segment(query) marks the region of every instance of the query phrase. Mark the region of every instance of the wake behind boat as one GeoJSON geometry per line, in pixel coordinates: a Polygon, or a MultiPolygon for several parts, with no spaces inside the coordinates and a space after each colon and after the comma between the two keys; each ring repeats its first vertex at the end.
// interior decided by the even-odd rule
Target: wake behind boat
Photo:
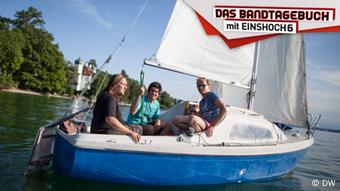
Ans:
{"type": "MultiPolygon", "coordinates": [[[[195,12],[185,1],[179,0],[176,4],[156,57],[145,60],[145,64],[154,66],[195,76],[204,76],[214,81],[214,89],[228,104],[228,113],[221,123],[216,126],[213,137],[207,137],[204,132],[195,134],[192,138],[182,134],[170,136],[142,136],[142,140],[138,143],[134,143],[127,135],[103,135],[91,134],[79,124],[84,124],[84,119],[79,118],[79,113],[70,115],[42,129],[56,129],[53,160],[56,171],[64,176],[110,182],[121,183],[151,185],[185,185],[216,184],[252,181],[276,178],[285,175],[295,167],[301,159],[306,151],[314,143],[313,130],[320,118],[308,119],[306,95],[305,57],[303,35],[281,35],[235,49],[229,49],[222,39],[206,35],[195,12]],[[285,126],[301,126],[307,128],[306,133],[300,133],[295,130],[281,130],[275,123],[285,126]]],[[[30,168],[34,168],[34,164],[43,159],[39,147],[43,144],[44,130],[37,137],[32,157],[30,168]]],[[[176,115],[184,114],[185,102],[176,105],[161,115],[161,119],[169,121],[176,115]]],[[[82,112],[88,112],[87,108],[82,112]]]]}

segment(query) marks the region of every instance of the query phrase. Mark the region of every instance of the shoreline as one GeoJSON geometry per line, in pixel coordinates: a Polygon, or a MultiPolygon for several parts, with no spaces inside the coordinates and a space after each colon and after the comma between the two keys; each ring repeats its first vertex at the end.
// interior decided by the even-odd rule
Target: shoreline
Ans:
{"type": "MultiPolygon", "coordinates": [[[[37,92],[32,91],[30,90],[26,90],[14,88],[10,88],[12,89],[0,89],[0,92],[2,92],[16,93],[32,95],[43,96],[52,97],[66,99],[73,100],[75,96],[70,97],[57,95],[49,94],[44,94],[37,92]]],[[[124,103],[119,103],[119,105],[129,107],[131,106],[131,104],[122,102],[124,103]]],[[[85,100],[90,102],[91,100],[87,98],[83,97],[80,99],[85,100]]]]}
{"type": "Polygon", "coordinates": [[[36,92],[29,90],[25,90],[14,88],[10,88],[12,89],[0,89],[0,93],[1,92],[18,93],[31,95],[44,96],[59,98],[66,99],[72,99],[72,97],[63,96],[50,94],[51,93],[44,94],[36,92]]]}

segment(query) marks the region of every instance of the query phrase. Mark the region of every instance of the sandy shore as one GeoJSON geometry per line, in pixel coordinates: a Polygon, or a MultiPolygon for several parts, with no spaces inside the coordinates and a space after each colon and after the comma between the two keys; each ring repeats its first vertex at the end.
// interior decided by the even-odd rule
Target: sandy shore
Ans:
{"type": "Polygon", "coordinates": [[[17,93],[27,94],[31,95],[46,96],[59,98],[68,99],[73,99],[70,97],[57,95],[51,94],[44,94],[36,92],[29,90],[24,90],[13,88],[9,89],[1,89],[0,91],[6,92],[17,93]]]}

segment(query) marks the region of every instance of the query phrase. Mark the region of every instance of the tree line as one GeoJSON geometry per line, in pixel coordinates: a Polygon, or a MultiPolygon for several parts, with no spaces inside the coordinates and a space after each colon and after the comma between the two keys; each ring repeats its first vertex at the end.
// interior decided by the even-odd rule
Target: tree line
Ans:
{"type": "MultiPolygon", "coordinates": [[[[127,78],[128,82],[128,87],[122,99],[122,102],[130,104],[135,97],[138,93],[139,88],[141,84],[140,83],[140,82],[129,77],[125,70],[121,70],[121,74],[127,78]]],[[[103,80],[104,80],[103,84],[107,84],[112,75],[106,73],[102,71],[98,71],[97,77],[91,85],[91,89],[84,94],[88,97],[90,97],[96,95],[96,93],[101,92],[106,86],[99,87],[103,80]]],[[[163,90],[158,98],[158,100],[162,109],[168,108],[174,104],[184,101],[182,100],[173,98],[168,92],[164,91],[163,90]]],[[[145,88],[147,89],[147,84],[144,84],[145,88]]]]}
{"type": "MultiPolygon", "coordinates": [[[[0,15],[0,88],[9,88],[14,87],[22,89],[30,90],[42,93],[47,93],[71,96],[78,94],[72,87],[76,82],[77,68],[72,62],[64,60],[64,56],[60,49],[58,44],[54,42],[54,36],[44,28],[45,22],[42,15],[42,12],[33,7],[27,8],[29,9],[18,11],[14,14],[14,19],[7,18],[0,15]]],[[[127,78],[129,83],[127,92],[123,98],[124,103],[131,103],[133,96],[137,94],[139,82],[129,78],[124,69],[122,72],[127,78]]],[[[90,90],[86,92],[85,96],[91,98],[95,96],[105,75],[103,71],[98,70],[98,77],[92,84],[90,90]]],[[[168,107],[177,101],[173,98],[164,90],[160,96],[160,102],[163,107],[168,107]]],[[[110,75],[105,78],[104,85],[108,82],[110,75]]],[[[91,59],[92,64],[96,65],[95,59],[91,59]]]]}

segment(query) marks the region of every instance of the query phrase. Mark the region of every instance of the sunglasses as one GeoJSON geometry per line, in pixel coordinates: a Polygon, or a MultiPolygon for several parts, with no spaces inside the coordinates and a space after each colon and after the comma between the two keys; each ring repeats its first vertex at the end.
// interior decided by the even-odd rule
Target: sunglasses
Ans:
{"type": "Polygon", "coordinates": [[[204,88],[209,85],[205,84],[197,84],[197,88],[204,88]]]}

